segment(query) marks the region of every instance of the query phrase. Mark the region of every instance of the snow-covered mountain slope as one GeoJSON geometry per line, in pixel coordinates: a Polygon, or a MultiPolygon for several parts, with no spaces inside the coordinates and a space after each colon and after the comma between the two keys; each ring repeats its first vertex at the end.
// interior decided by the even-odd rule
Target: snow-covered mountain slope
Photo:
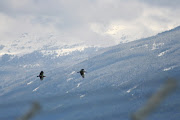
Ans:
{"type": "Polygon", "coordinates": [[[37,76],[41,70],[45,71],[50,71],[56,68],[59,68],[64,69],[80,62],[89,58],[90,56],[95,55],[98,50],[102,49],[102,48],[91,46],[87,47],[87,46],[74,45],[72,46],[57,47],[49,49],[44,49],[20,56],[18,55],[13,55],[7,54],[0,56],[0,74],[1,76],[0,81],[1,79],[0,85],[2,89],[0,89],[1,91],[1,95],[6,93],[7,87],[10,91],[13,90],[10,86],[15,86],[18,88],[19,83],[22,82],[28,78],[33,76],[37,76]]]}
{"type": "MultiPolygon", "coordinates": [[[[180,41],[179,42],[180,34],[180,29],[179,27],[171,31],[167,32],[145,39],[125,44],[122,44],[108,48],[101,54],[84,61],[66,70],[63,70],[66,76],[56,76],[56,78],[62,78],[61,81],[65,80],[61,85],[61,87],[65,88],[63,92],[70,91],[69,88],[73,87],[72,91],[76,90],[80,90],[95,89],[100,87],[109,86],[116,86],[120,85],[124,82],[134,84],[139,83],[140,81],[144,82],[147,79],[152,79],[157,76],[170,77],[172,73],[176,74],[179,69],[180,65],[179,59],[180,49],[180,45],[179,47],[180,41]],[[87,74],[84,80],[74,72],[79,70],[82,68],[86,69],[88,73],[87,74]],[[76,87],[76,83],[78,86],[78,81],[81,82],[81,87],[76,87]],[[68,85],[66,82],[67,79],[68,85]]],[[[61,71],[61,69],[57,69],[57,71],[61,71]]],[[[54,84],[53,82],[48,84],[54,84]]]]}
{"type": "MultiPolygon", "coordinates": [[[[67,46],[67,45],[62,47],[58,46],[60,47],[47,48],[49,47],[42,49],[26,54],[22,55],[16,54],[17,55],[5,54],[0,56],[0,66],[14,65],[15,66],[22,66],[27,67],[29,63],[30,64],[33,64],[28,67],[38,66],[37,64],[42,64],[47,62],[54,61],[58,62],[58,59],[61,63],[63,62],[59,59],[63,59],[62,60],[69,57],[70,58],[75,60],[71,62],[77,63],[76,62],[76,59],[78,59],[81,61],[83,61],[87,57],[94,54],[99,50],[103,48],[101,48],[92,46],[87,46],[79,45],[67,46]],[[32,63],[36,64],[36,65],[32,65],[34,64],[32,63]],[[80,57],[77,57],[78,56],[80,57]]],[[[56,63],[55,67],[56,65],[60,63],[56,63]]],[[[47,65],[49,65],[48,63],[47,65]]]]}
{"type": "MultiPolygon", "coordinates": [[[[50,33],[43,35],[38,35],[34,33],[25,33],[21,34],[18,34],[14,35],[14,40],[11,39],[7,37],[5,40],[3,38],[0,42],[0,51],[1,49],[0,55],[4,55],[5,54],[22,56],[26,54],[29,54],[35,51],[39,51],[42,50],[42,52],[46,52],[48,50],[52,50],[58,54],[56,55],[61,55],[65,53],[74,51],[75,50],[84,50],[82,49],[89,47],[86,45],[82,45],[84,44],[80,42],[79,41],[77,45],[77,41],[79,40],[74,40],[75,42],[69,42],[69,44],[67,44],[68,38],[64,38],[63,34],[59,35],[50,33]],[[67,48],[74,48],[68,51],[67,52],[67,48]]],[[[70,37],[69,39],[71,39],[70,37]]]]}
{"type": "Polygon", "coordinates": [[[74,119],[87,119],[85,120],[100,119],[106,120],[113,119],[123,119],[127,120],[132,113],[144,104],[147,99],[169,78],[172,77],[178,80],[177,82],[178,88],[175,93],[166,100],[162,104],[158,109],[157,112],[150,117],[152,119],[157,119],[178,120],[180,116],[178,111],[180,106],[179,101],[180,97],[179,93],[180,63],[179,61],[180,57],[180,26],[174,29],[149,38],[143,39],[136,41],[107,48],[100,51],[95,56],[75,64],[71,65],[68,67],[59,67],[45,71],[46,77],[43,81],[39,81],[39,80],[34,73],[28,75],[28,76],[6,85],[1,82],[1,106],[3,107],[2,103],[6,109],[0,109],[0,111],[7,114],[0,116],[0,117],[10,119],[15,118],[23,114],[23,110],[27,110],[29,102],[35,100],[39,101],[43,107],[42,112],[33,120],[44,119],[42,120],[55,119],[63,119],[67,120],[74,119]],[[87,71],[84,79],[76,72],[83,68],[87,71]],[[20,110],[12,113],[7,113],[8,110],[14,111],[13,108],[20,110]],[[11,106],[8,105],[8,102],[13,102],[11,106]],[[21,101],[23,102],[16,102],[21,101]]]}
{"type": "Polygon", "coordinates": [[[14,54],[16,55],[8,54],[4,54],[0,56],[0,66],[1,70],[8,68],[7,70],[11,70],[10,68],[22,69],[26,69],[28,71],[32,69],[38,70],[37,69],[37,68],[42,69],[51,68],[53,69],[59,67],[66,66],[67,64],[70,65],[77,64],[77,63],[86,59],[90,56],[95,54],[98,50],[103,49],[99,47],[89,46],[77,45],[69,46],[65,45],[67,46],[59,47],[61,46],[57,47],[49,48],[48,47],[46,48],[22,55],[23,54],[14,54]]]}

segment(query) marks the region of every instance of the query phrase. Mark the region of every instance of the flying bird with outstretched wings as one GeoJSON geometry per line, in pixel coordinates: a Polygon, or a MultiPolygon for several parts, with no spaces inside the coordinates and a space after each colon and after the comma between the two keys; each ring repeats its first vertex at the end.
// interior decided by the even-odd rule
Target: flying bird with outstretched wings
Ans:
{"type": "Polygon", "coordinates": [[[43,78],[47,76],[44,76],[44,72],[42,70],[39,75],[39,76],[36,77],[40,77],[40,81],[41,80],[45,79],[43,78]]]}
{"type": "Polygon", "coordinates": [[[80,74],[82,77],[83,79],[85,77],[85,73],[88,73],[83,69],[82,69],[78,72],[76,73],[80,73],[80,74]]]}

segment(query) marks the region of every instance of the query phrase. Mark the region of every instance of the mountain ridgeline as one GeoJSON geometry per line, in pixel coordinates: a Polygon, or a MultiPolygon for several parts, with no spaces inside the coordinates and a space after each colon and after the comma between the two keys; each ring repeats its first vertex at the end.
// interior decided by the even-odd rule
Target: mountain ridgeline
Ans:
{"type": "MultiPolygon", "coordinates": [[[[33,69],[33,73],[26,73],[26,71],[22,72],[22,76],[19,80],[17,77],[6,82],[5,77],[1,81],[0,87],[1,91],[0,98],[1,96],[0,104],[7,104],[10,102],[23,101],[24,105],[14,107],[22,112],[7,113],[8,110],[4,110],[0,109],[1,112],[6,113],[7,116],[0,115],[1,118],[11,119],[20,116],[24,110],[28,109],[27,104],[30,103],[26,101],[39,101],[43,107],[42,113],[33,118],[33,120],[41,119],[46,120],[50,119],[79,120],[87,120],[100,119],[107,120],[111,119],[115,120],[121,119],[126,120],[130,119],[130,115],[143,105],[151,95],[157,91],[160,87],[169,77],[177,80],[178,88],[158,109],[156,113],[150,116],[151,119],[178,120],[180,116],[178,112],[180,104],[179,105],[180,94],[179,84],[180,72],[180,27],[175,28],[175,29],[158,34],[154,36],[127,43],[121,44],[107,48],[101,49],[91,56],[85,57],[80,55],[76,56],[76,60],[79,57],[83,59],[76,62],[76,63],[71,62],[69,63],[64,61],[69,60],[71,56],[65,59],[66,60],[58,59],[60,63],[65,62],[64,66],[55,67],[50,69],[48,68],[43,71],[46,76],[42,82],[36,77],[37,75],[43,67],[38,65],[36,69],[33,69]],[[86,70],[85,78],[82,78],[77,72],[82,69],[86,70]]],[[[6,74],[2,70],[0,74],[8,75],[8,67],[6,67],[6,74]]],[[[5,58],[1,58],[1,61],[6,60],[8,56],[4,56],[5,58]]],[[[52,63],[56,66],[56,61],[52,63]]],[[[45,60],[47,64],[49,59],[45,60]]],[[[14,112],[14,109],[10,110],[14,112]]]]}

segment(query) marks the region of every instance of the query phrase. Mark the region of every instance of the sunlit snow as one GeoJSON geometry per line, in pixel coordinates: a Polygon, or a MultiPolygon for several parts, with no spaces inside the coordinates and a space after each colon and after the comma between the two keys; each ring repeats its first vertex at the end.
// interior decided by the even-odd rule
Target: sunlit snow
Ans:
{"type": "Polygon", "coordinates": [[[73,79],[74,78],[69,78],[68,77],[67,82],[73,79]]]}
{"type": "Polygon", "coordinates": [[[127,91],[125,92],[130,93],[133,89],[137,88],[138,85],[135,86],[127,91]]]}
{"type": "Polygon", "coordinates": [[[173,69],[178,66],[170,66],[172,67],[164,68],[163,71],[168,71],[173,69]]]}
{"type": "Polygon", "coordinates": [[[82,83],[78,83],[77,87],[79,87],[81,84],[82,83]]]}
{"type": "Polygon", "coordinates": [[[85,97],[85,94],[81,95],[80,94],[80,98],[81,98],[85,97]]]}
{"type": "Polygon", "coordinates": [[[148,48],[148,44],[147,44],[140,46],[131,48],[130,50],[133,50],[139,48],[148,48]]]}
{"type": "Polygon", "coordinates": [[[39,64],[29,64],[25,65],[19,65],[22,66],[24,68],[28,68],[39,67],[41,65],[39,64]]]}
{"type": "Polygon", "coordinates": [[[39,88],[40,87],[38,87],[34,89],[33,92],[37,91],[39,88]]]}
{"type": "Polygon", "coordinates": [[[56,57],[68,55],[73,52],[76,51],[81,51],[79,52],[84,51],[84,49],[88,48],[88,46],[74,46],[76,47],[68,48],[61,48],[53,50],[41,50],[42,54],[45,55],[52,55],[56,54],[56,57]]]}
{"type": "Polygon", "coordinates": [[[162,56],[168,52],[170,50],[165,50],[167,51],[164,51],[158,54],[159,57],[162,56]]]}
{"type": "Polygon", "coordinates": [[[158,49],[164,45],[164,43],[156,43],[154,42],[151,50],[155,50],[158,49]]]}
{"type": "Polygon", "coordinates": [[[33,81],[31,81],[26,84],[29,85],[33,83],[33,81]]]}

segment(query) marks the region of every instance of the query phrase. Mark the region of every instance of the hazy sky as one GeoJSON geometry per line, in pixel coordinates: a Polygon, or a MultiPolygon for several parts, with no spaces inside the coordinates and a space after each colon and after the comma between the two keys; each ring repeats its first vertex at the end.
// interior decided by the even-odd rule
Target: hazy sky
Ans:
{"type": "Polygon", "coordinates": [[[43,41],[45,45],[50,43],[59,45],[62,44],[72,44],[79,43],[89,45],[108,46],[117,44],[121,42],[125,39],[130,41],[136,39],[154,35],[160,32],[171,29],[175,27],[180,25],[180,0],[0,0],[0,45],[6,46],[17,41],[20,43],[26,43],[27,39],[18,39],[24,33],[28,33],[31,37],[29,43],[37,44],[37,38],[43,41]]]}

